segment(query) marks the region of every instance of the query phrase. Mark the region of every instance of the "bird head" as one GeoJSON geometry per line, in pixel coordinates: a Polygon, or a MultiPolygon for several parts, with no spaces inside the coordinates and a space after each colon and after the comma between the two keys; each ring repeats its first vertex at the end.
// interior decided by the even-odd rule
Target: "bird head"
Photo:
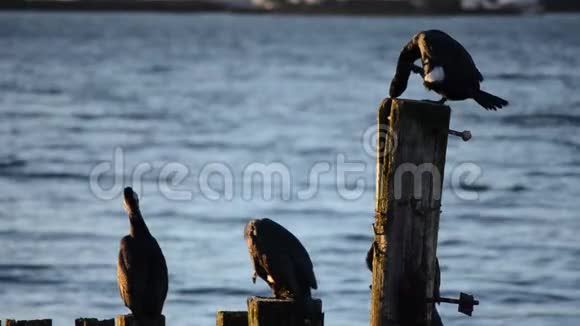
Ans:
{"type": "Polygon", "coordinates": [[[407,71],[406,76],[401,76],[398,72],[395,76],[391,82],[389,92],[389,97],[394,98],[396,98],[403,94],[404,91],[406,90],[409,76],[409,74],[407,71]]]}
{"type": "Polygon", "coordinates": [[[250,240],[255,238],[257,235],[257,225],[256,225],[259,221],[260,220],[252,219],[246,225],[244,231],[244,237],[246,240],[250,240]]]}
{"type": "Polygon", "coordinates": [[[133,191],[131,187],[126,187],[123,192],[123,204],[124,208],[128,215],[133,215],[139,211],[139,199],[137,194],[133,191]]]}

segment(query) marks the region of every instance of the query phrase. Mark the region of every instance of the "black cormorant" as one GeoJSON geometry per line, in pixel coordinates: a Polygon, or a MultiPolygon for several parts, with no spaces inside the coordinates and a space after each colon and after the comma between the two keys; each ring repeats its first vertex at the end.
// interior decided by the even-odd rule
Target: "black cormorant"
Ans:
{"type": "Polygon", "coordinates": [[[263,279],[271,288],[276,298],[290,298],[306,304],[311,298],[311,289],[317,289],[317,283],[313,269],[313,265],[307,251],[297,238],[281,225],[269,219],[265,218],[248,221],[244,231],[244,235],[254,267],[254,273],[252,279],[254,284],[257,276],[263,279]]]}
{"type": "Polygon", "coordinates": [[[487,110],[496,110],[508,105],[508,101],[481,90],[480,85],[483,79],[472,58],[465,48],[457,41],[447,34],[438,30],[428,30],[416,34],[403,49],[400,54],[395,75],[390,86],[389,97],[394,98],[399,96],[405,91],[410,73],[414,72],[419,74],[423,77],[424,85],[427,89],[432,90],[443,96],[439,103],[443,103],[447,100],[463,100],[471,98],[487,110]],[[415,66],[414,63],[417,59],[421,59],[422,67],[415,66]]]}
{"type": "Polygon", "coordinates": [[[142,326],[158,320],[161,316],[168,289],[168,273],[165,258],[156,240],[149,231],[140,212],[138,195],[128,186],[124,191],[124,207],[129,217],[130,223],[130,234],[124,237],[121,241],[117,265],[117,278],[120,294],[126,306],[131,310],[138,325],[142,326]]]}
{"type": "MultiPolygon", "coordinates": [[[[434,287],[433,296],[435,298],[440,298],[440,269],[438,259],[436,258],[434,287]]],[[[366,257],[366,261],[367,267],[372,273],[373,270],[373,264],[375,245],[373,241],[367,253],[366,257]]],[[[432,314],[431,318],[432,321],[431,326],[443,326],[441,318],[434,304],[432,310],[432,314]]],[[[405,287],[409,287],[409,284],[405,284],[405,287]]],[[[411,304],[414,305],[415,303],[411,304]]]]}

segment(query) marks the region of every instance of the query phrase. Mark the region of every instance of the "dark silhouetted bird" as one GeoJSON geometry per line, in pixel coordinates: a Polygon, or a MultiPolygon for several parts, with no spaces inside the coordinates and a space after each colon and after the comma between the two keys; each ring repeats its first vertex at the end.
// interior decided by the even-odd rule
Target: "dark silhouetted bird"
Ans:
{"type": "Polygon", "coordinates": [[[447,100],[464,100],[469,98],[473,99],[481,106],[488,110],[496,110],[508,105],[506,100],[488,93],[480,89],[480,84],[484,79],[467,50],[457,41],[447,34],[438,30],[428,30],[416,34],[403,49],[400,54],[395,75],[390,85],[389,96],[394,99],[399,96],[406,90],[409,77],[411,72],[419,73],[423,78],[424,86],[428,89],[436,92],[444,97],[438,103],[443,103],[447,100]],[[414,63],[417,59],[421,59],[422,67],[415,66],[414,63]]]}
{"type": "Polygon", "coordinates": [[[253,282],[255,283],[256,275],[263,279],[271,288],[276,298],[291,298],[299,302],[308,303],[311,298],[311,289],[317,289],[317,283],[313,269],[313,265],[307,251],[297,238],[281,225],[269,219],[250,220],[245,228],[244,235],[254,267],[253,282]]]}
{"type": "MultiPolygon", "coordinates": [[[[438,259],[436,258],[434,287],[433,294],[433,298],[440,298],[440,269],[438,259]]],[[[367,267],[372,273],[373,270],[373,262],[375,251],[375,243],[373,242],[367,253],[366,257],[366,261],[367,267]]],[[[433,306],[431,319],[432,321],[431,326],[443,326],[443,323],[439,314],[434,304],[433,306]]],[[[408,288],[412,285],[406,284],[405,288],[408,288]]],[[[412,312],[413,307],[411,307],[410,313],[412,316],[412,312]]],[[[414,306],[416,304],[415,302],[410,306],[414,306]]]]}
{"type": "Polygon", "coordinates": [[[156,240],[150,233],[140,212],[138,195],[128,186],[124,191],[124,207],[129,217],[130,223],[130,234],[124,237],[121,241],[117,265],[117,278],[120,294],[126,306],[131,310],[138,325],[142,326],[157,322],[161,316],[168,289],[168,273],[165,258],[156,240]]]}

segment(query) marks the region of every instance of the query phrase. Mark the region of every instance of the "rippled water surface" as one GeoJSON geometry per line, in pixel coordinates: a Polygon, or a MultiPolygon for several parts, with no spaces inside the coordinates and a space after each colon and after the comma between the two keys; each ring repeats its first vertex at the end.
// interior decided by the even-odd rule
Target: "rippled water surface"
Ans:
{"type": "MultiPolygon", "coordinates": [[[[365,151],[364,132],[375,123],[377,105],[384,96],[400,48],[419,29],[442,28],[456,37],[471,51],[485,78],[484,89],[511,100],[511,106],[500,112],[486,112],[471,101],[453,103],[452,127],[471,130],[475,138],[467,144],[450,138],[439,243],[443,293],[452,297],[462,290],[476,294],[482,302],[471,319],[458,314],[453,306],[440,307],[446,325],[580,325],[580,167],[580,37],[580,16],[493,17],[479,18],[318,18],[214,15],[46,14],[1,13],[0,22],[0,317],[23,319],[50,317],[59,325],[70,325],[79,316],[105,318],[126,312],[116,289],[115,263],[120,239],[129,230],[119,197],[99,199],[89,186],[89,173],[98,162],[111,161],[116,148],[122,151],[116,184],[129,184],[136,167],[146,172],[136,188],[141,195],[142,209],[168,260],[171,284],[165,311],[169,325],[213,325],[216,309],[244,309],[246,295],[268,294],[265,283],[251,284],[251,267],[242,236],[243,225],[251,215],[273,217],[299,236],[312,255],[329,326],[368,324],[370,273],[365,270],[364,256],[370,242],[374,203],[374,158],[365,151]],[[244,188],[243,169],[252,163],[283,163],[292,182],[290,192],[274,191],[271,198],[244,188]],[[458,188],[449,184],[467,162],[476,163],[483,173],[473,186],[458,188]],[[170,162],[188,168],[186,180],[167,189],[156,186],[170,162]],[[219,179],[209,176],[209,190],[203,181],[213,166],[231,173],[234,186],[226,199],[219,179]],[[312,167],[329,168],[311,194],[304,191],[310,183],[308,172],[312,167]],[[336,177],[337,160],[344,159],[358,168],[345,179],[336,177]],[[176,189],[192,192],[192,200],[168,200],[167,191],[176,189]]],[[[414,76],[405,97],[434,99],[414,76]]],[[[101,180],[105,186],[115,182],[110,171],[101,180]]]]}

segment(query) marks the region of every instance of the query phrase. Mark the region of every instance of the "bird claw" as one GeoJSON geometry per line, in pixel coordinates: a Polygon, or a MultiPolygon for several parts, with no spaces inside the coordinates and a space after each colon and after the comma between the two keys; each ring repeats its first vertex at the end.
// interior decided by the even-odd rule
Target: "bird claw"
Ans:
{"type": "Polygon", "coordinates": [[[424,102],[425,102],[438,105],[442,105],[446,103],[447,99],[443,97],[439,100],[431,100],[427,99],[421,100],[424,102]]]}
{"type": "Polygon", "coordinates": [[[256,283],[257,275],[257,274],[254,270],[254,273],[252,275],[252,281],[254,285],[256,283]]]}

